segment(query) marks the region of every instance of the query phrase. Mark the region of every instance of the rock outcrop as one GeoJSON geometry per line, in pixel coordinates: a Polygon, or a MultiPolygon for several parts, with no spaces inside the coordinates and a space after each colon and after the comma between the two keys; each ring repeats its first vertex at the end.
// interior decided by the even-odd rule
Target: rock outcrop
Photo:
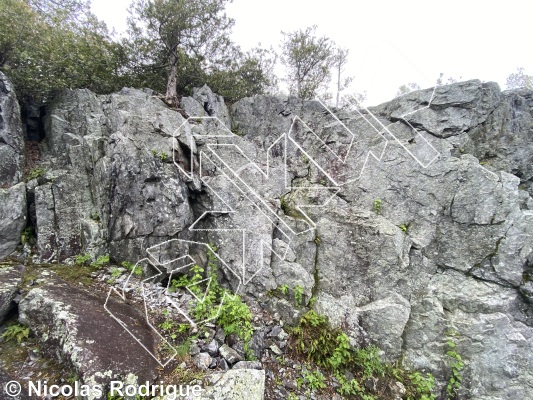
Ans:
{"type": "Polygon", "coordinates": [[[0,267],[0,325],[6,316],[14,307],[14,300],[18,292],[19,287],[22,282],[22,273],[25,267],[21,266],[17,266],[13,267],[0,267]]]}
{"type": "Polygon", "coordinates": [[[12,253],[20,242],[20,236],[26,225],[26,189],[25,184],[21,182],[25,163],[24,152],[25,147],[20,114],[20,110],[13,86],[4,74],[0,71],[0,259],[12,253]]]}
{"type": "Polygon", "coordinates": [[[20,117],[20,109],[13,86],[4,74],[0,71],[0,187],[7,187],[21,182],[24,163],[24,142],[20,117]]]}
{"type": "Polygon", "coordinates": [[[26,294],[19,304],[19,321],[29,327],[42,343],[42,348],[50,355],[56,357],[72,369],[84,385],[100,385],[105,388],[112,381],[122,381],[128,384],[143,384],[147,381],[153,382],[156,377],[158,364],[154,358],[139,345],[139,343],[154,354],[156,343],[153,331],[138,310],[112,298],[106,303],[110,313],[104,309],[101,297],[94,293],[90,293],[71,285],[50,273],[43,273],[41,277],[36,281],[37,285],[26,294]]]}
{"type": "MultiPolygon", "coordinates": [[[[114,261],[136,261],[150,253],[170,272],[179,256],[189,255],[196,262],[205,263],[208,255],[201,244],[210,243],[217,245],[223,283],[281,314],[286,322],[294,322],[308,306],[328,316],[334,325],[342,326],[356,345],[377,344],[385,360],[401,360],[405,367],[433,372],[442,388],[449,377],[448,341],[454,342],[466,365],[460,396],[474,399],[533,398],[531,363],[533,351],[533,220],[532,177],[533,93],[525,90],[501,92],[497,85],[476,80],[413,92],[368,110],[328,110],[321,102],[269,96],[242,99],[229,107],[206,87],[196,90],[193,97],[181,99],[185,118],[146,92],[126,88],[117,94],[98,96],[86,90],[67,91],[49,108],[41,160],[47,173],[28,185],[40,259],[61,261],[80,253],[109,254],[114,261]]],[[[58,294],[36,287],[21,305],[25,321],[37,328],[29,314],[58,294]]]]}

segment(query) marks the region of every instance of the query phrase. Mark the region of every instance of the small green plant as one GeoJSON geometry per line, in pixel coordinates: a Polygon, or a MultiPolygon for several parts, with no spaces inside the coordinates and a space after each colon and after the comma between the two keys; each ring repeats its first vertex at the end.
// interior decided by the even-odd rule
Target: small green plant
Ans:
{"type": "Polygon", "coordinates": [[[98,269],[100,269],[104,267],[105,265],[109,264],[110,260],[110,259],[109,255],[102,255],[97,258],[96,261],[95,261],[91,263],[91,267],[98,269]]]}
{"type": "Polygon", "coordinates": [[[373,203],[373,209],[376,214],[380,215],[382,211],[382,200],[380,199],[375,199],[373,203]]]}
{"type": "Polygon", "coordinates": [[[21,342],[29,337],[30,329],[26,327],[19,323],[15,323],[8,326],[5,330],[1,337],[5,340],[9,342],[10,341],[16,340],[17,343],[21,343],[21,342]]]}
{"type": "Polygon", "coordinates": [[[364,379],[374,376],[384,376],[385,372],[385,367],[381,360],[379,354],[380,350],[376,345],[371,345],[364,348],[360,348],[355,350],[353,357],[355,362],[363,368],[363,375],[364,379]]]}
{"type": "Polygon", "coordinates": [[[152,156],[157,157],[158,153],[158,151],[154,149],[152,149],[151,152],[152,156]]]}
{"type": "Polygon", "coordinates": [[[162,162],[166,162],[169,156],[168,155],[166,152],[161,151],[161,154],[160,152],[159,157],[162,162]]]}
{"type": "Polygon", "coordinates": [[[127,261],[124,261],[121,263],[122,267],[126,268],[128,271],[133,272],[134,275],[138,277],[141,277],[143,273],[142,267],[140,266],[134,266],[136,265],[127,261]]]}
{"type": "Polygon", "coordinates": [[[460,389],[462,385],[462,374],[461,372],[464,367],[464,362],[462,361],[462,357],[458,353],[456,349],[456,343],[451,339],[447,341],[447,343],[449,349],[446,354],[450,357],[451,361],[450,364],[451,372],[451,376],[448,382],[446,389],[448,399],[452,399],[456,398],[457,394],[460,389]]]}
{"type": "Polygon", "coordinates": [[[318,245],[321,243],[321,239],[320,236],[317,235],[314,240],[314,242],[317,246],[318,245]]]}
{"type": "Polygon", "coordinates": [[[215,246],[210,245],[211,250],[208,254],[208,266],[207,281],[204,276],[205,270],[201,266],[195,265],[191,267],[190,275],[183,275],[178,278],[171,281],[169,291],[174,291],[180,288],[187,288],[195,295],[201,299],[201,301],[193,300],[191,313],[196,320],[203,320],[216,319],[217,323],[223,328],[226,335],[235,333],[247,343],[253,334],[252,315],[249,308],[238,295],[234,295],[220,287],[218,281],[216,261],[217,257],[213,254],[217,250],[215,246]]]}
{"type": "Polygon", "coordinates": [[[30,180],[36,179],[43,176],[46,172],[45,168],[37,167],[30,170],[27,176],[27,181],[32,181],[30,180]]]}
{"type": "Polygon", "coordinates": [[[87,253],[85,254],[80,254],[75,256],[74,259],[75,260],[75,264],[80,266],[87,265],[87,264],[91,259],[91,255],[87,253]]]}
{"type": "Polygon", "coordinates": [[[163,330],[168,331],[172,330],[174,327],[174,322],[172,319],[168,318],[164,321],[164,322],[159,325],[163,330]]]}
{"type": "Polygon", "coordinates": [[[290,287],[286,284],[284,284],[279,287],[279,290],[284,296],[287,295],[289,288],[290,287]]]}
{"type": "Polygon", "coordinates": [[[239,295],[229,295],[221,306],[219,315],[217,321],[224,330],[224,332],[228,335],[233,333],[236,334],[246,342],[250,340],[253,334],[252,315],[249,308],[241,299],[239,295]]]}
{"type": "Polygon", "coordinates": [[[302,162],[307,164],[308,162],[309,164],[309,157],[307,155],[304,154],[301,156],[301,160],[302,162]]]}
{"type": "Polygon", "coordinates": [[[307,385],[312,391],[323,389],[326,387],[325,378],[323,374],[320,370],[316,369],[315,371],[310,371],[306,370],[302,372],[302,379],[299,381],[300,385],[303,383],[307,385]]]}
{"type": "Polygon", "coordinates": [[[398,227],[405,233],[407,232],[408,228],[408,226],[404,224],[403,224],[398,227]]]}
{"type": "Polygon", "coordinates": [[[294,287],[294,294],[296,306],[298,306],[302,305],[303,299],[304,288],[298,285],[294,287]]]}
{"type": "Polygon", "coordinates": [[[435,380],[432,374],[425,375],[417,371],[416,371],[408,375],[410,380],[415,389],[415,393],[412,395],[408,395],[407,400],[413,400],[417,399],[424,400],[434,400],[436,397],[436,395],[432,393],[435,385],[435,380]]]}
{"type": "Polygon", "coordinates": [[[334,375],[338,382],[340,386],[337,388],[337,392],[342,395],[353,396],[359,395],[360,396],[365,396],[365,391],[356,379],[352,379],[348,380],[343,373],[336,372],[334,375]]]}
{"type": "Polygon", "coordinates": [[[33,227],[29,227],[25,228],[22,233],[20,239],[22,245],[24,245],[28,244],[32,247],[35,243],[35,233],[33,227]]]}
{"type": "Polygon", "coordinates": [[[122,272],[119,268],[115,267],[111,268],[111,277],[108,281],[107,280],[108,284],[113,284],[118,277],[122,274],[122,272]]]}

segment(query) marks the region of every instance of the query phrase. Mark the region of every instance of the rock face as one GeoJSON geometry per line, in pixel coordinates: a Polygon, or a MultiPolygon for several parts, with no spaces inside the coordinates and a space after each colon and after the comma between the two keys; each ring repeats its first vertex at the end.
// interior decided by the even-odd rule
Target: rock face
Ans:
{"type": "Polygon", "coordinates": [[[24,164],[24,141],[20,117],[20,111],[16,96],[12,85],[6,76],[0,71],[0,259],[12,253],[20,242],[20,235],[26,224],[26,189],[25,184],[21,182],[24,164]]]}
{"type": "Polygon", "coordinates": [[[0,259],[12,253],[16,248],[20,242],[21,234],[26,226],[27,222],[26,186],[23,182],[6,189],[0,189],[0,219],[0,259]]]}
{"type": "MultiPolygon", "coordinates": [[[[109,253],[112,259],[136,261],[149,252],[171,271],[178,256],[190,255],[195,262],[207,262],[204,243],[218,246],[220,274],[225,284],[271,307],[291,323],[309,306],[328,316],[335,325],[342,326],[356,345],[377,344],[388,361],[401,359],[405,366],[432,372],[442,388],[450,377],[449,340],[454,342],[466,365],[460,397],[476,399],[533,398],[531,359],[533,352],[533,271],[532,126],[533,93],[525,90],[501,92],[496,84],[471,81],[413,92],[368,110],[328,110],[321,102],[269,96],[248,97],[228,107],[205,86],[180,103],[188,120],[145,92],[127,89],[113,95],[99,96],[84,90],[64,92],[49,109],[46,136],[42,150],[47,173],[31,185],[40,258],[61,260],[86,251],[95,255],[109,253]]],[[[26,302],[26,310],[49,294],[38,287],[26,302]]]]}
{"type": "MultiPolygon", "coordinates": [[[[38,286],[30,290],[19,304],[19,321],[28,326],[41,341],[45,350],[52,355],[57,357],[72,368],[83,383],[89,385],[99,384],[103,387],[113,380],[121,380],[129,384],[142,383],[155,379],[159,364],[141,346],[102,306],[102,298],[94,294],[90,294],[63,281],[52,274],[46,273],[37,281],[38,286]]],[[[133,333],[143,346],[155,353],[155,339],[151,329],[136,309],[112,298],[108,303],[109,310],[126,325],[129,331],[133,333]]]]}
{"type": "Polygon", "coordinates": [[[171,136],[184,121],[180,115],[167,109],[160,101],[143,92],[125,89],[120,93],[109,96],[97,96],[88,91],[68,91],[58,98],[48,113],[46,138],[42,150],[48,165],[44,182],[35,188],[35,203],[39,251],[43,259],[54,258],[60,260],[84,251],[95,253],[109,252],[116,260],[136,261],[142,250],[182,232],[193,221],[186,183],[176,175],[172,156],[176,141],[183,140],[184,146],[189,145],[188,140],[171,136]]]}
{"type": "Polygon", "coordinates": [[[12,85],[4,74],[0,71],[0,187],[13,185],[19,183],[22,178],[22,171],[24,164],[24,143],[21,123],[20,118],[20,111],[17,99],[12,85]]]}
{"type": "Polygon", "coordinates": [[[13,302],[18,291],[18,287],[22,281],[22,275],[23,269],[22,265],[17,267],[0,267],[0,325],[6,316],[13,307],[14,303],[13,302]]]}

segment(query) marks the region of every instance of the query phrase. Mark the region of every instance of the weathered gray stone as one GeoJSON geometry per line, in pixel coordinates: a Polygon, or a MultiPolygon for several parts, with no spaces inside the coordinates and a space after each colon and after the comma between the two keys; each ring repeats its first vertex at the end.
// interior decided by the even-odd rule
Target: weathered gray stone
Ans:
{"type": "Polygon", "coordinates": [[[236,351],[230,347],[226,344],[223,344],[219,349],[220,354],[228,363],[232,365],[238,362],[243,360],[242,356],[236,351]]]}
{"type": "Polygon", "coordinates": [[[205,370],[209,368],[213,361],[212,357],[207,353],[198,353],[193,359],[194,364],[199,368],[205,370]]]}
{"type": "Polygon", "coordinates": [[[236,363],[233,367],[233,369],[254,369],[259,370],[263,367],[262,366],[260,361],[241,361],[236,363]]]}
{"type": "MultiPolygon", "coordinates": [[[[533,200],[530,189],[533,148],[531,144],[531,92],[523,91],[500,93],[496,84],[471,81],[415,92],[368,110],[335,112],[335,117],[320,102],[260,95],[235,102],[227,114],[223,101],[205,86],[181,102],[186,114],[221,118],[185,122],[184,118],[144,92],[127,89],[111,96],[97,96],[87,91],[66,92],[50,109],[44,157],[48,172],[35,189],[39,251],[43,257],[66,257],[83,249],[98,254],[108,250],[114,258],[136,260],[147,247],[176,237],[216,244],[222,262],[218,270],[221,283],[273,308],[286,322],[295,323],[313,296],[314,308],[347,331],[354,345],[377,344],[383,351],[383,358],[434,373],[441,389],[449,377],[447,342],[452,332],[465,363],[463,397],[490,400],[533,396],[528,382],[533,320],[531,277],[533,273],[533,200]],[[303,287],[303,304],[295,304],[294,287],[303,287]],[[286,284],[291,292],[284,296],[274,289],[286,284]]],[[[205,249],[171,243],[161,250],[161,259],[188,252],[201,264],[208,263],[205,249]]],[[[259,358],[264,342],[264,331],[255,334],[251,346],[259,358]]]]}
{"type": "MultiPolygon", "coordinates": [[[[208,86],[206,85],[200,88],[194,88],[192,97],[203,109],[208,116],[217,117],[226,127],[230,128],[231,124],[228,110],[222,96],[214,94],[208,86]]],[[[203,114],[190,114],[190,116],[200,116],[203,114]]],[[[189,110],[193,112],[196,110],[189,110]]]]}
{"type": "Polygon", "coordinates": [[[7,189],[0,189],[0,259],[5,257],[12,253],[20,243],[21,234],[26,226],[27,217],[26,186],[24,183],[20,183],[7,189]]]}
{"type": "MultiPolygon", "coordinates": [[[[113,380],[122,380],[132,384],[152,381],[156,376],[157,361],[103,308],[103,298],[71,285],[49,273],[43,273],[36,287],[31,289],[19,304],[19,321],[28,326],[41,342],[44,350],[73,368],[83,383],[104,385],[113,380]]],[[[155,354],[155,334],[146,322],[144,317],[134,308],[110,297],[107,306],[116,318],[119,318],[145,347],[155,354]]]]}
{"type": "Polygon", "coordinates": [[[238,369],[225,372],[213,387],[208,387],[198,398],[202,400],[260,400],[264,399],[265,383],[265,371],[252,369],[238,369]]]}
{"type": "Polygon", "coordinates": [[[457,152],[470,153],[477,157],[485,167],[495,172],[502,170],[514,174],[519,177],[524,188],[528,190],[530,195],[533,195],[533,152],[531,148],[531,137],[533,130],[533,118],[531,111],[533,104],[533,91],[525,89],[502,92],[502,100],[484,123],[471,129],[458,142],[457,152]]]}
{"type": "Polygon", "coordinates": [[[173,164],[173,148],[180,148],[173,141],[173,136],[184,121],[180,115],[168,109],[157,99],[142,91],[124,89],[119,93],[108,96],[98,96],[86,90],[66,91],[51,105],[46,122],[47,133],[42,152],[49,165],[46,183],[35,189],[38,236],[38,246],[43,259],[62,259],[87,251],[93,254],[109,253],[114,259],[136,261],[142,253],[142,249],[176,236],[192,222],[192,214],[187,196],[186,184],[178,175],[177,167],[173,164]],[[58,219],[63,223],[53,225],[58,219]]]}
{"type": "Polygon", "coordinates": [[[23,266],[9,267],[4,267],[0,266],[0,324],[2,323],[5,317],[14,306],[13,302],[18,292],[18,288],[22,281],[22,275],[24,268],[23,266]]]}
{"type": "Polygon", "coordinates": [[[0,188],[2,187],[15,185],[21,181],[24,164],[24,140],[20,117],[20,110],[17,98],[12,85],[6,75],[0,72],[0,188]]]}

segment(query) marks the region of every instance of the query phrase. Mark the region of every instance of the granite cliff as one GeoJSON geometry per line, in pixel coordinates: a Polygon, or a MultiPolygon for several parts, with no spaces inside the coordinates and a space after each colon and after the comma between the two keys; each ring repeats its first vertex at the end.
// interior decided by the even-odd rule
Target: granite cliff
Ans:
{"type": "MultiPolygon", "coordinates": [[[[533,282],[533,91],[521,90],[502,92],[496,84],[474,80],[413,92],[367,110],[330,110],[320,102],[270,96],[248,97],[228,106],[205,86],[182,100],[180,113],[167,107],[151,90],[126,89],[111,95],[98,95],[86,90],[65,91],[47,109],[37,169],[25,170],[24,136],[13,88],[3,74],[0,79],[0,257],[17,257],[33,263],[67,263],[79,254],[108,255],[113,262],[134,262],[155,255],[165,274],[174,272],[178,256],[188,256],[201,265],[209,258],[203,244],[217,245],[222,282],[292,325],[308,307],[328,317],[334,326],[342,327],[356,346],[375,344],[382,350],[382,359],[434,374],[441,388],[449,378],[448,342],[452,339],[465,363],[460,398],[491,400],[533,398],[533,282]],[[284,287],[301,290],[301,307],[278,293],[284,287]],[[28,226],[35,230],[35,248],[20,245],[21,235],[28,226]]],[[[20,301],[21,321],[40,332],[33,312],[55,294],[32,290],[20,301]]],[[[2,279],[2,307],[6,310],[16,295],[11,278],[2,279]]]]}

